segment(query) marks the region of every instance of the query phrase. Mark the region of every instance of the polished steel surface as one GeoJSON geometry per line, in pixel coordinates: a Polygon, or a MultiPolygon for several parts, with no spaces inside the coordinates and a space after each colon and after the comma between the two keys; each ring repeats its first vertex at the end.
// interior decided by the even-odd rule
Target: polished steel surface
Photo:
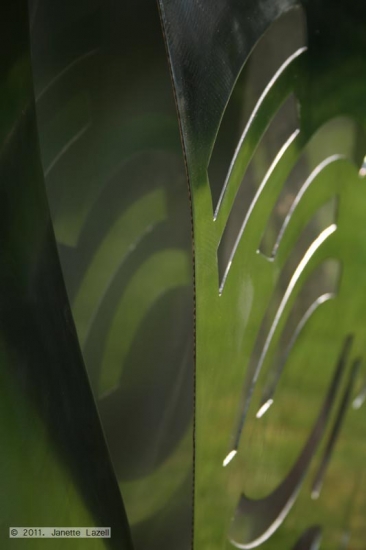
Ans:
{"type": "Polygon", "coordinates": [[[133,3],[93,0],[15,0],[0,7],[2,46],[0,57],[0,444],[0,548],[106,548],[133,550],[229,550],[233,548],[275,550],[364,550],[366,537],[365,415],[366,381],[366,6],[357,0],[137,0],[133,3]],[[112,539],[49,541],[8,539],[9,526],[111,526],[112,539]]]}
{"type": "Polygon", "coordinates": [[[366,197],[364,157],[366,152],[366,7],[355,1],[216,0],[212,2],[159,0],[177,102],[192,201],[195,258],[196,350],[194,549],[265,548],[270,550],[365,548],[365,415],[364,402],[366,306],[366,197]]]}
{"type": "MultiPolygon", "coordinates": [[[[30,54],[27,4],[22,0],[16,0],[1,4],[0,30],[2,46],[0,60],[1,111],[0,124],[0,355],[0,516],[1,526],[0,545],[1,549],[40,548],[39,540],[9,539],[9,526],[20,526],[111,525],[112,539],[69,540],[66,547],[76,549],[132,549],[131,537],[124,507],[82,358],[64,284],[45,192],[37,131],[30,54]]],[[[60,548],[60,541],[47,541],[48,548],[60,548]]]]}
{"type": "Polygon", "coordinates": [[[143,0],[132,3],[43,0],[31,3],[31,39],[33,74],[41,154],[46,188],[62,270],[80,346],[120,491],[124,501],[135,550],[186,550],[191,547],[192,532],[193,303],[190,217],[187,186],[173,94],[157,5],[143,0]]]}

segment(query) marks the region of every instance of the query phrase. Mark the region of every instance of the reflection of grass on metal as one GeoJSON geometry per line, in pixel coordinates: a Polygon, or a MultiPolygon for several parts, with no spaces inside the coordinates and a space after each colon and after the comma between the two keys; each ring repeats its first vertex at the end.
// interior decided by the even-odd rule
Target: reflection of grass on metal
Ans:
{"type": "Polygon", "coordinates": [[[100,391],[102,395],[116,385],[123,369],[124,361],[136,331],[147,311],[159,297],[174,288],[183,287],[189,285],[189,261],[184,251],[168,249],[154,255],[149,258],[134,275],[130,285],[126,288],[116,309],[107,339],[101,372],[100,391]]]}
{"type": "Polygon", "coordinates": [[[114,223],[103,240],[87,268],[72,307],[80,343],[82,347],[88,335],[88,330],[98,312],[98,307],[102,300],[118,269],[125,260],[126,256],[132,252],[138,244],[140,239],[158,223],[166,219],[166,209],[165,198],[163,189],[157,189],[149,194],[145,195],[125,211],[121,215],[114,223]]]}
{"type": "Polygon", "coordinates": [[[124,56],[106,56],[106,80],[96,78],[101,70],[101,51],[93,59],[89,56],[50,83],[39,97],[37,105],[45,176],[55,232],[77,332],[104,429],[109,445],[122,493],[126,484],[128,516],[131,523],[148,520],[171,500],[172,507],[176,502],[175,490],[190,484],[189,471],[192,465],[192,454],[189,440],[190,406],[178,408],[183,398],[191,404],[192,384],[187,388],[186,377],[193,376],[191,350],[192,331],[187,335],[193,302],[181,305],[191,286],[191,270],[188,203],[179,135],[167,68],[156,66],[155,61],[136,72],[137,83],[132,80],[126,85],[124,56]],[[146,470],[132,482],[126,480],[130,474],[128,465],[119,463],[118,449],[121,439],[134,462],[134,453],[138,452],[136,472],[145,462],[146,470]],[[166,300],[177,306],[177,311],[167,310],[171,319],[172,341],[164,341],[164,335],[159,326],[147,327],[145,321],[149,316],[164,328],[166,320],[157,319],[157,311],[167,312],[166,300]],[[158,355],[136,358],[136,337],[142,338],[140,347],[158,355]],[[164,365],[157,364],[160,348],[168,350],[164,365]],[[146,416],[147,443],[140,451],[145,429],[139,425],[146,416]],[[134,421],[140,432],[128,449],[134,421]],[[135,406],[126,417],[127,392],[135,406]],[[182,346],[187,348],[189,357],[176,356],[182,346]],[[148,386],[155,371],[157,375],[156,384],[149,390],[148,386]],[[108,422],[111,407],[115,416],[112,428],[108,422]],[[153,400],[160,398],[154,411],[150,411],[153,400]],[[131,352],[133,360],[141,363],[131,369],[131,352]],[[188,434],[180,446],[181,431],[188,434]],[[155,339],[156,348],[149,346],[149,339],[155,339]],[[112,405],[107,400],[115,392],[112,405]],[[160,416],[165,403],[165,416],[160,416]],[[128,420],[128,429],[123,427],[128,420]]]}
{"type": "Polygon", "coordinates": [[[167,458],[165,462],[150,475],[130,482],[124,482],[120,485],[126,507],[129,513],[129,519],[132,525],[136,524],[147,519],[160,511],[171,501],[173,495],[187,482],[191,485],[191,480],[189,478],[192,456],[193,436],[191,426],[186,433],[172,454],[167,458]]]}

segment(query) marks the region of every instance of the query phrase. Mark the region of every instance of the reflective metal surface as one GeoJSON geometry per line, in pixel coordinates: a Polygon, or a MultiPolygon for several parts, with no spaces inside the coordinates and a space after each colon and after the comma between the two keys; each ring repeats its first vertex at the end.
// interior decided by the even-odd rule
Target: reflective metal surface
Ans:
{"type": "Polygon", "coordinates": [[[108,1],[16,0],[1,7],[0,103],[0,427],[0,494],[1,548],[40,548],[39,540],[8,540],[9,526],[111,526],[111,540],[67,540],[67,547],[148,550],[228,550],[232,548],[315,550],[364,549],[366,537],[365,419],[366,245],[366,6],[356,0],[164,0],[127,3],[108,1]]]}
{"type": "Polygon", "coordinates": [[[186,180],[173,95],[157,6],[144,1],[127,6],[113,2],[71,2],[39,0],[15,3],[1,7],[2,50],[0,83],[2,87],[1,118],[2,154],[0,158],[1,182],[0,272],[1,426],[0,492],[1,548],[46,547],[142,549],[190,549],[192,536],[193,301],[190,220],[186,180]],[[111,540],[9,540],[9,526],[111,526],[111,540]],[[141,10],[147,16],[141,25],[141,10]]]}
{"type": "Polygon", "coordinates": [[[168,66],[157,6],[150,2],[98,2],[42,0],[31,4],[31,43],[37,118],[45,182],[62,270],[80,345],[120,491],[123,496],[135,550],[189,549],[192,537],[193,303],[190,217],[187,187],[178,124],[168,66]]]}
{"type": "Polygon", "coordinates": [[[296,548],[312,549],[365,548],[365,424],[364,395],[366,234],[365,230],[366,192],[364,177],[366,110],[366,9],[359,1],[251,1],[177,2],[159,1],[177,101],[192,200],[195,260],[196,333],[195,464],[194,549],[264,548],[273,549],[296,548]]]}
{"type": "MultiPolygon", "coordinates": [[[[0,492],[1,548],[40,548],[39,540],[9,539],[9,526],[111,525],[113,536],[108,540],[68,540],[68,548],[96,548],[132,549],[132,544],[124,507],[81,355],[65,289],[46,198],[39,150],[30,58],[27,4],[21,0],[2,3],[0,22],[2,42],[0,63],[1,107],[0,130],[0,353],[0,470],[1,488],[0,492]]],[[[49,541],[49,547],[59,545],[54,541],[49,541]]]]}

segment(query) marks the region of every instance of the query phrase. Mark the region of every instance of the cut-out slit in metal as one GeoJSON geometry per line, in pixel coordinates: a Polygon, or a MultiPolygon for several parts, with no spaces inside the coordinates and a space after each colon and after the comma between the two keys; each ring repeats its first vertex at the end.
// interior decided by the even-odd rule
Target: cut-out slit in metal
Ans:
{"type": "MultiPolygon", "coordinates": [[[[309,183],[311,184],[313,177],[320,172],[323,167],[328,163],[340,157],[334,156],[326,160],[315,168],[310,177],[297,193],[299,186],[292,185],[291,188],[288,184],[288,180],[292,181],[295,172],[299,169],[303,172],[303,162],[304,156],[302,155],[299,160],[286,183],[274,208],[261,241],[259,249],[261,253],[268,257],[273,257],[275,254],[284,231],[297,205],[303,194],[307,189],[309,183]]],[[[335,221],[338,206],[336,197],[334,197],[329,202],[325,204],[323,210],[319,212],[318,218],[320,222],[329,224],[335,221]]],[[[316,227],[318,221],[314,220],[316,227]]]]}
{"type": "MultiPolygon", "coordinates": [[[[316,180],[323,170],[325,170],[332,164],[343,159],[338,155],[334,155],[322,161],[311,173],[296,196],[278,234],[273,248],[267,245],[268,252],[266,253],[263,245],[269,230],[268,224],[259,249],[259,252],[271,259],[275,258],[277,254],[292,221],[297,214],[298,208],[302,208],[303,201],[306,201],[306,195],[314,189],[318,184],[316,180]]],[[[339,203],[339,197],[337,194],[326,201],[322,206],[319,206],[311,224],[310,224],[306,233],[316,235],[319,227],[324,227],[337,222],[339,203]]]]}
{"type": "Polygon", "coordinates": [[[267,411],[274,402],[274,395],[287,360],[301,332],[311,317],[322,305],[335,297],[339,287],[341,271],[341,264],[338,260],[329,259],[324,262],[310,275],[297,297],[281,335],[281,337],[265,382],[259,409],[257,413],[257,418],[261,418],[267,411]]]}
{"type": "Polygon", "coordinates": [[[208,168],[208,174],[212,196],[213,205],[215,210],[236,148],[244,128],[247,124],[259,98],[276,72],[291,56],[295,52],[306,45],[306,22],[304,12],[300,6],[289,10],[272,23],[256,44],[250,53],[237,79],[224,112],[215,141],[208,168]],[[287,40],[282,40],[285,34],[287,40]]]}
{"type": "Polygon", "coordinates": [[[287,158],[291,157],[296,146],[296,142],[299,136],[299,130],[296,130],[281,148],[269,169],[254,198],[250,205],[231,252],[219,287],[219,294],[221,295],[234,258],[241,241],[246,228],[258,202],[262,197],[263,190],[265,189],[274,176],[274,174],[281,163],[283,165],[287,158]]]}
{"type": "Polygon", "coordinates": [[[243,494],[240,498],[230,530],[229,535],[230,540],[236,547],[246,549],[255,548],[267,540],[280,526],[292,507],[301,488],[302,483],[315,453],[327,427],[331,411],[338,394],[351,350],[354,335],[348,335],[344,340],[341,352],[335,366],[335,370],[322,406],[309,437],[298,458],[288,475],[271,494],[261,499],[255,500],[250,499],[243,494]]]}
{"type": "Polygon", "coordinates": [[[226,467],[233,459],[236,455],[237,454],[237,450],[232,450],[225,458],[223,462],[223,466],[226,467]]]}
{"type": "Polygon", "coordinates": [[[296,100],[292,93],[283,104],[272,120],[264,134],[261,141],[256,149],[245,173],[239,188],[219,245],[217,253],[218,260],[219,278],[221,286],[238,236],[252,204],[259,189],[260,185],[282,146],[288,139],[298,128],[298,124],[296,100]]]}
{"type": "Polygon", "coordinates": [[[341,427],[348,409],[351,395],[354,385],[355,379],[363,359],[359,359],[354,360],[347,385],[338,410],[335,421],[326,446],[318,469],[313,482],[311,495],[313,499],[317,499],[319,497],[328,465],[338,438],[341,427]]]}
{"type": "MultiPolygon", "coordinates": [[[[297,326],[291,339],[284,351],[276,361],[274,361],[274,365],[268,374],[267,378],[267,382],[263,391],[259,409],[256,415],[257,418],[262,418],[264,415],[270,408],[274,402],[274,395],[282,374],[289,355],[296,342],[297,338],[308,321],[318,308],[325,303],[335,297],[335,293],[326,293],[319,297],[310,307],[306,312],[300,322],[297,326]]],[[[289,320],[285,326],[292,326],[291,320],[289,320]]],[[[279,349],[283,349],[280,343],[279,349]]]]}
{"type": "MultiPolygon", "coordinates": [[[[310,242],[301,236],[288,259],[281,273],[277,284],[275,288],[262,321],[249,363],[245,380],[237,430],[235,431],[232,449],[238,448],[243,428],[250,404],[255,385],[275,334],[279,323],[283,315],[290,297],[297,286],[302,273],[317,251],[336,230],[336,225],[332,224],[321,232],[316,239],[310,242]]],[[[315,279],[314,291],[308,294],[315,300],[323,294],[335,288],[336,282],[331,282],[338,279],[336,270],[333,278],[324,271],[321,278],[315,279]],[[320,293],[315,293],[317,288],[320,293]]],[[[305,227],[304,234],[308,232],[305,227]]]]}
{"type": "MultiPolygon", "coordinates": [[[[307,189],[309,187],[305,184],[293,204],[280,229],[278,225],[273,226],[270,232],[268,226],[261,242],[259,251],[264,255],[272,259],[275,257],[286,229],[293,214],[295,213],[296,207],[302,199],[302,191],[307,189]]],[[[307,229],[307,235],[315,237],[319,232],[319,228],[330,226],[331,224],[336,223],[338,211],[338,196],[334,196],[321,206],[317,211],[307,229]]]]}
{"type": "MultiPolygon", "coordinates": [[[[352,159],[358,166],[359,158],[354,146],[354,142],[357,131],[357,127],[353,120],[345,117],[338,117],[323,125],[314,135],[301,154],[296,164],[291,171],[276,202],[261,241],[259,249],[265,255],[269,257],[273,254],[287,220],[290,215],[297,200],[306,188],[306,181],[303,185],[304,174],[317,174],[325,164],[333,159],[343,157],[352,159]]],[[[328,216],[331,217],[331,211],[328,216]]],[[[311,176],[308,181],[312,180],[311,176]]]]}

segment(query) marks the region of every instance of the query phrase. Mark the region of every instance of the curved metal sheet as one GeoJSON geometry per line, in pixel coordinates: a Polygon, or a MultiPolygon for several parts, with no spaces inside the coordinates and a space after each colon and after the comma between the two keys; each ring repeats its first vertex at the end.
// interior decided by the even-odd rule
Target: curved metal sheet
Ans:
{"type": "Polygon", "coordinates": [[[285,548],[318,546],[320,530],[323,548],[345,547],[345,533],[350,533],[349,547],[362,548],[365,538],[363,519],[365,509],[363,453],[365,444],[364,411],[356,412],[349,406],[355,396],[361,394],[366,323],[364,281],[366,265],[364,216],[366,208],[366,190],[364,185],[366,62],[366,7],[355,1],[246,1],[180,2],[159,0],[175,89],[192,198],[195,250],[196,338],[195,503],[194,548],[285,548]],[[338,363],[345,368],[337,390],[334,386],[333,371],[338,363]],[[290,97],[296,101],[295,114],[280,111],[290,97]],[[326,397],[335,392],[325,409],[326,397]]]}
{"type": "Polygon", "coordinates": [[[1,548],[39,548],[39,540],[9,539],[9,526],[112,526],[111,539],[68,540],[68,548],[132,548],[131,537],[123,504],[83,362],[61,272],[45,191],[40,156],[35,111],[29,41],[27,4],[22,0],[1,5],[0,30],[2,41],[0,64],[1,108],[0,127],[0,375],[0,436],[1,440],[0,469],[1,487],[0,496],[1,548]]]}
{"type": "Polygon", "coordinates": [[[72,2],[44,0],[31,4],[31,42],[37,118],[46,189],[63,273],[81,349],[121,493],[123,497],[136,550],[171,548],[173,532],[177,537],[173,548],[185,550],[191,546],[192,502],[193,335],[193,303],[190,217],[186,179],[177,119],[157,4],[140,0],[131,4],[120,2],[72,2]]]}

